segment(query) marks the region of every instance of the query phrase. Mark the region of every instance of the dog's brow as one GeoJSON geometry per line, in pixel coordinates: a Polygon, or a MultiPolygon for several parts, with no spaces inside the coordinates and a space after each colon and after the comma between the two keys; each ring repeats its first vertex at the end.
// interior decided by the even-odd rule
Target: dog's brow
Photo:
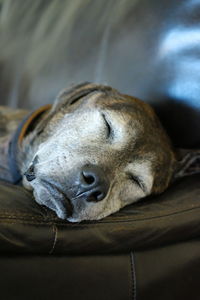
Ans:
{"type": "Polygon", "coordinates": [[[132,112],[130,111],[135,112],[140,110],[136,104],[134,103],[128,103],[124,101],[125,102],[114,103],[107,106],[107,108],[111,109],[115,111],[116,111],[130,112],[128,113],[132,112]]]}

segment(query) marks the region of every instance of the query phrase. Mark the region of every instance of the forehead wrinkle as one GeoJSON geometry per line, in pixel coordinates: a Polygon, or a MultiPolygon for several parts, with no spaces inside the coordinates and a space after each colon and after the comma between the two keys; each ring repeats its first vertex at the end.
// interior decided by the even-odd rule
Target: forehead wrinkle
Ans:
{"type": "Polygon", "coordinates": [[[137,104],[133,102],[134,103],[129,103],[125,100],[123,103],[122,101],[118,102],[109,104],[107,104],[106,108],[116,111],[125,112],[131,114],[129,113],[133,113],[144,112],[142,108],[137,105],[137,104]]]}

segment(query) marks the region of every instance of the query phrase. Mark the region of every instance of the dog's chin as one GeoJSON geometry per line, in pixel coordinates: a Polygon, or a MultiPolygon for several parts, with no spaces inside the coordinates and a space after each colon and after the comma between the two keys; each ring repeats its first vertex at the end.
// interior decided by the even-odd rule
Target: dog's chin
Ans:
{"type": "Polygon", "coordinates": [[[71,222],[72,223],[79,223],[83,221],[91,222],[98,221],[106,217],[112,213],[113,212],[99,212],[95,214],[91,214],[88,212],[84,211],[78,211],[77,212],[75,207],[73,214],[71,216],[67,217],[67,221],[71,222]]]}
{"type": "Polygon", "coordinates": [[[30,191],[33,191],[33,187],[30,183],[30,181],[29,183],[24,175],[22,179],[22,184],[25,188],[26,189],[30,191]]]}
{"type": "Polygon", "coordinates": [[[67,221],[71,223],[79,223],[84,221],[91,222],[89,221],[93,222],[91,221],[98,221],[96,220],[101,219],[104,217],[97,218],[99,217],[93,218],[95,219],[91,218],[89,218],[83,217],[85,218],[76,217],[72,215],[72,216],[67,218],[67,221]]]}
{"type": "Polygon", "coordinates": [[[84,221],[78,218],[69,217],[68,219],[67,217],[67,221],[71,223],[81,223],[79,222],[84,221]]]}

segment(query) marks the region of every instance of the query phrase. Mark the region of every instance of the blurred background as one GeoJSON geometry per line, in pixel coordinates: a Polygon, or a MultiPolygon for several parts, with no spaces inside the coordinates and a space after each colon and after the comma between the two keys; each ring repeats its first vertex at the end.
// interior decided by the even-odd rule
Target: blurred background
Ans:
{"type": "Polygon", "coordinates": [[[59,91],[65,87],[85,81],[90,81],[110,85],[124,93],[130,94],[140,98],[152,104],[176,146],[183,147],[200,147],[200,141],[200,60],[200,0],[194,0],[61,0],[0,0],[0,105],[33,109],[43,104],[52,103],[59,91]]]}

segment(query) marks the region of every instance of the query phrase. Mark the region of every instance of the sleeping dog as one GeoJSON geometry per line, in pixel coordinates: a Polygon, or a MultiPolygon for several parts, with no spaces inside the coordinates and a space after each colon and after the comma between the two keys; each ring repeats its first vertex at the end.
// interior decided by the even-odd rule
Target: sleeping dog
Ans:
{"type": "Polygon", "coordinates": [[[32,190],[36,201],[55,211],[58,217],[73,222],[79,222],[83,220],[97,220],[105,217],[117,211],[126,205],[137,201],[147,195],[161,193],[177,178],[183,176],[188,172],[197,172],[199,168],[194,169],[194,160],[198,160],[199,152],[178,152],[174,150],[169,139],[152,108],[147,104],[136,98],[122,94],[110,87],[88,83],[84,83],[65,90],[59,94],[54,104],[43,107],[27,116],[27,111],[21,110],[14,110],[4,107],[0,107],[0,175],[1,179],[16,183],[22,179],[23,186],[27,189],[32,190]]]}

